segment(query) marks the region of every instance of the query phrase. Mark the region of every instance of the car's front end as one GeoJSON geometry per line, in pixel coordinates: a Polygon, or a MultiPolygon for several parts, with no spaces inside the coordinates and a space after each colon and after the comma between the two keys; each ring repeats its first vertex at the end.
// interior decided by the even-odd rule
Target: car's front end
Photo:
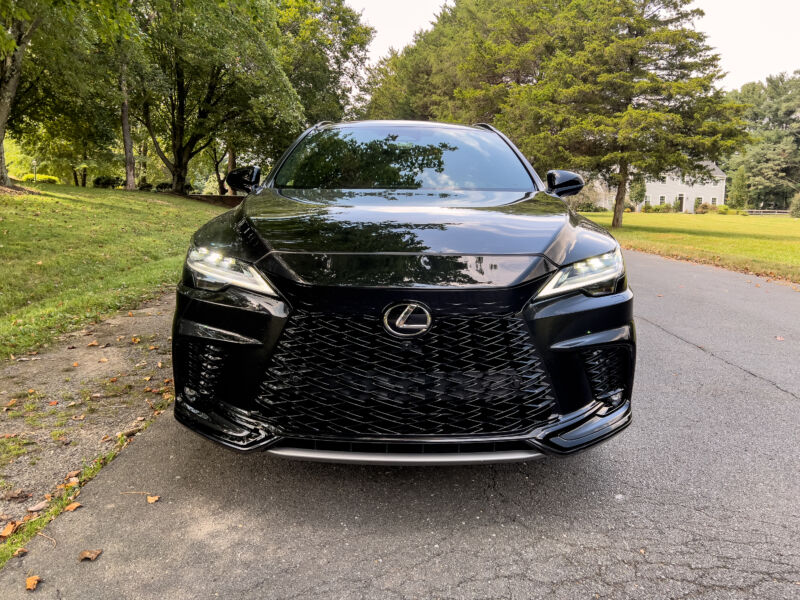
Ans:
{"type": "Polygon", "coordinates": [[[195,235],[179,289],[173,336],[177,419],[201,434],[236,450],[264,450],[280,456],[327,461],[391,464],[444,464],[501,462],[569,454],[609,438],[629,424],[636,348],[631,297],[618,244],[604,231],[569,211],[561,200],[536,189],[496,190],[333,189],[278,185],[274,175],[267,185],[236,208],[210,222],[195,235]]]}

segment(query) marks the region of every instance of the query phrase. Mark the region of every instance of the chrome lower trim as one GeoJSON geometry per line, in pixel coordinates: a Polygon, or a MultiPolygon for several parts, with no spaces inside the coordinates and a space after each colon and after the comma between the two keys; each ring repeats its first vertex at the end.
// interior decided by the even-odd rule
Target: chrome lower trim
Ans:
{"type": "Polygon", "coordinates": [[[269,454],[290,459],[334,463],[376,465],[419,466],[486,464],[517,462],[527,461],[542,458],[543,454],[534,450],[523,450],[492,452],[415,454],[411,453],[375,453],[319,450],[281,447],[267,450],[269,454]]]}

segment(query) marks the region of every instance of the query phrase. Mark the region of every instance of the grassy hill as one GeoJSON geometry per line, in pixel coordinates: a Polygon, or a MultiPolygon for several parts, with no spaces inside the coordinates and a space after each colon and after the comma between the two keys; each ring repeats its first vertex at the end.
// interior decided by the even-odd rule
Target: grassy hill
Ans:
{"type": "Polygon", "coordinates": [[[28,186],[37,194],[0,194],[0,358],[22,353],[47,342],[57,333],[77,328],[122,308],[130,308],[159,292],[162,285],[176,283],[191,234],[197,227],[223,210],[219,207],[166,194],[132,192],[41,184],[28,186]]]}

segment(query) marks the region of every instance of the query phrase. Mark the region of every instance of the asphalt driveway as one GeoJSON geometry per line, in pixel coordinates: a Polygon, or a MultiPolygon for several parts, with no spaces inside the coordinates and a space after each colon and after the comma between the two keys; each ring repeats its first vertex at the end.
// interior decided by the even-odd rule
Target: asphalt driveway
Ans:
{"type": "Polygon", "coordinates": [[[625,254],[635,292],[639,348],[633,424],[624,434],[580,456],[513,465],[446,468],[396,468],[324,465],[282,461],[262,454],[243,456],[224,450],[183,429],[166,414],[81,492],[82,509],[61,516],[44,531],[58,543],[37,536],[28,546],[28,556],[10,561],[0,575],[0,597],[25,598],[24,578],[35,573],[44,579],[34,596],[45,598],[712,598],[798,598],[800,590],[800,291],[759,278],[630,252],[625,254]],[[104,549],[96,562],[77,562],[82,549],[104,549]],[[122,492],[147,492],[162,498],[149,505],[143,495],[122,492]]]}

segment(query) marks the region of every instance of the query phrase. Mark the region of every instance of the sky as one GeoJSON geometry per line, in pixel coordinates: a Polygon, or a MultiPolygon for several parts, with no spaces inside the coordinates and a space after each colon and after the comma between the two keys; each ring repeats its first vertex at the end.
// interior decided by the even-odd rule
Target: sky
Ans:
{"type": "MultiPolygon", "coordinates": [[[[800,21],[800,0],[696,0],[695,6],[704,10],[706,14],[697,24],[697,28],[708,34],[710,45],[716,48],[721,57],[721,67],[729,73],[721,83],[725,89],[734,89],[749,81],[763,80],[767,75],[800,70],[800,33],[797,28],[800,21]]],[[[357,10],[362,10],[365,20],[377,30],[370,51],[370,58],[374,61],[387,53],[390,47],[401,48],[411,42],[416,31],[428,27],[445,1],[441,0],[347,0],[348,4],[357,10]]]]}

